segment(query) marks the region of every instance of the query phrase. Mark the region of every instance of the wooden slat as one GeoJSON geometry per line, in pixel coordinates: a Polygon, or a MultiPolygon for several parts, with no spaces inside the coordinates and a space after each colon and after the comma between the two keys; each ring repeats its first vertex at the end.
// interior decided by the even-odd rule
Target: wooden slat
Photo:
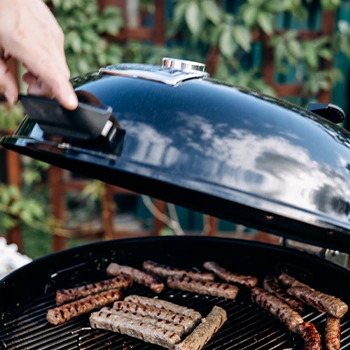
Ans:
{"type": "MultiPolygon", "coordinates": [[[[156,218],[154,218],[154,226],[153,230],[155,235],[159,235],[161,231],[165,226],[165,224],[164,222],[159,220],[156,218]]],[[[165,213],[166,211],[166,203],[163,201],[156,199],[155,198],[154,204],[157,209],[162,213],[165,213]]]]}
{"type": "MultiPolygon", "coordinates": [[[[21,168],[20,161],[21,163],[21,158],[20,154],[12,151],[6,150],[6,163],[7,175],[6,173],[7,180],[7,184],[10,185],[17,186],[19,189],[21,186],[21,168]]],[[[22,237],[21,228],[19,224],[18,226],[11,228],[8,233],[9,242],[17,244],[19,251],[23,251],[23,241],[22,237]]]]}
{"type": "Polygon", "coordinates": [[[275,85],[274,88],[277,94],[277,96],[282,98],[285,97],[289,97],[300,96],[302,92],[302,86],[299,84],[277,84],[279,85],[273,84],[275,85]]]}
{"type": "MultiPolygon", "coordinates": [[[[324,11],[322,15],[322,24],[321,29],[322,35],[327,36],[332,36],[335,30],[336,19],[336,15],[334,12],[328,11],[324,11]]],[[[333,91],[321,91],[321,92],[319,96],[319,102],[323,103],[327,103],[331,102],[332,92],[333,91]]],[[[323,68],[328,70],[332,68],[333,62],[328,60],[323,60],[322,63],[323,64],[323,68]]]]}
{"type": "Polygon", "coordinates": [[[165,33],[166,29],[166,17],[165,4],[165,0],[154,0],[155,13],[154,14],[154,26],[152,36],[152,42],[156,45],[165,45],[166,41],[165,33]]]}
{"type": "Polygon", "coordinates": [[[110,40],[119,40],[123,41],[133,39],[131,40],[147,41],[152,39],[152,34],[153,36],[154,30],[151,28],[146,27],[143,27],[139,28],[122,28],[118,34],[116,35],[106,35],[106,38],[110,40]]]}
{"type": "MultiPolygon", "coordinates": [[[[50,192],[50,200],[51,212],[55,220],[64,222],[65,218],[65,192],[63,188],[63,169],[54,166],[50,166],[48,173],[50,192]]],[[[63,237],[53,234],[52,239],[52,248],[54,252],[62,250],[67,248],[66,239],[63,237]]]]}
{"type": "Polygon", "coordinates": [[[105,192],[102,199],[102,216],[103,230],[104,232],[103,237],[105,240],[109,240],[113,239],[114,229],[114,219],[115,207],[113,195],[113,186],[108,184],[105,184],[105,192]]]}

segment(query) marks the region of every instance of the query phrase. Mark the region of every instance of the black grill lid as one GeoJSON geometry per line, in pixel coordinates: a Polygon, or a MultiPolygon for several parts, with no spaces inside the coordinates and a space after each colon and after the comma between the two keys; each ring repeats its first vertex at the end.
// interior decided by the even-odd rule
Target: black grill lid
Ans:
{"type": "Polygon", "coordinates": [[[200,65],[182,64],[168,58],[169,67],[127,64],[107,67],[98,72],[74,78],[73,83],[81,102],[110,106],[113,110],[113,122],[117,137],[112,148],[101,139],[85,140],[66,136],[60,137],[44,134],[39,125],[29,118],[25,118],[14,135],[0,140],[3,146],[38,159],[123,187],[239,223],[302,241],[350,252],[350,231],[349,210],[350,188],[350,133],[322,117],[285,101],[240,88],[227,85],[209,78],[200,65]]]}

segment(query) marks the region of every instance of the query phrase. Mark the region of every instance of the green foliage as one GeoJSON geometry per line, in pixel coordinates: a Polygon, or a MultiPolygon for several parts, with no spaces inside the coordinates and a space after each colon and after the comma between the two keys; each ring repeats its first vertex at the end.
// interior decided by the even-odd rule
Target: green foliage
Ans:
{"type": "Polygon", "coordinates": [[[111,63],[116,63],[121,62],[123,53],[122,48],[114,42],[109,44],[105,37],[105,34],[116,35],[124,23],[120,9],[115,7],[107,7],[103,11],[99,11],[97,1],[85,0],[51,0],[52,10],[54,14],[65,34],[65,48],[68,64],[71,70],[72,77],[74,76],[94,70],[111,63]]]}
{"type": "Polygon", "coordinates": [[[47,228],[45,224],[47,221],[47,213],[45,213],[44,208],[39,202],[32,197],[25,198],[20,190],[15,186],[9,186],[0,183],[0,217],[1,227],[5,229],[5,230],[16,226],[20,223],[26,224],[40,230],[47,231],[47,228]]]}
{"type": "MultiPolygon", "coordinates": [[[[278,15],[286,14],[299,21],[306,20],[308,13],[308,4],[314,4],[314,0],[245,0],[234,14],[225,12],[215,0],[202,1],[198,0],[174,0],[174,10],[168,33],[171,36],[181,33],[191,42],[193,47],[200,48],[203,53],[203,47],[220,50],[219,64],[214,76],[227,82],[272,94],[273,90],[259,77],[259,69],[255,67],[248,69],[243,68],[245,54],[253,52],[252,33],[259,37],[259,41],[270,36],[269,44],[274,48],[276,71],[285,75],[293,67],[303,67],[298,70],[297,80],[304,83],[303,92],[304,96],[314,95],[315,96],[323,90],[330,90],[336,82],[343,77],[337,69],[324,69],[324,62],[332,59],[337,52],[342,52],[350,58],[350,27],[345,21],[339,23],[339,30],[331,37],[320,37],[315,40],[301,40],[297,32],[292,30],[276,31],[276,26],[278,15]]],[[[336,11],[340,4],[340,0],[321,0],[320,5],[323,10],[336,11]]]]}
{"type": "Polygon", "coordinates": [[[15,130],[22,119],[23,117],[23,110],[21,106],[20,105],[10,106],[9,104],[5,103],[0,103],[0,131],[6,132],[10,132],[15,130]]]}

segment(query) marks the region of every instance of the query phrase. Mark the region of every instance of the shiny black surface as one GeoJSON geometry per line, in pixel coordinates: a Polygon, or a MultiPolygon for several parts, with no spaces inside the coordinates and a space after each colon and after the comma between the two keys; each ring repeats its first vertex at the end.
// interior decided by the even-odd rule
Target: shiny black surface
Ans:
{"type": "Polygon", "coordinates": [[[39,127],[25,120],[13,137],[1,140],[4,146],[65,168],[84,173],[108,182],[230,220],[275,233],[350,252],[350,231],[349,210],[350,188],[350,165],[349,132],[321,117],[289,103],[207,79],[191,79],[174,86],[151,81],[118,76],[94,74],[75,78],[74,83],[77,90],[90,93],[104,104],[113,108],[113,112],[125,134],[122,154],[115,159],[100,153],[79,151],[79,144],[75,144],[76,149],[64,150],[44,141],[39,127]]]}

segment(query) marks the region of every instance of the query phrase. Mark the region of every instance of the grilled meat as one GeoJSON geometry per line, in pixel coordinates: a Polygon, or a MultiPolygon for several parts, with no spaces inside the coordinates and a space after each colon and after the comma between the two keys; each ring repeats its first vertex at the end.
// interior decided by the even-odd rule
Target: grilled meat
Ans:
{"type": "Polygon", "coordinates": [[[210,313],[207,316],[193,331],[190,335],[189,335],[180,343],[175,346],[175,350],[201,350],[204,346],[220,328],[227,319],[227,315],[225,310],[220,307],[214,306],[210,313]]]}
{"type": "Polygon", "coordinates": [[[258,280],[256,277],[244,275],[233,273],[227,270],[216,263],[212,261],[208,261],[203,264],[203,267],[208,270],[214,272],[218,277],[227,282],[231,282],[240,284],[245,286],[249,288],[254,288],[257,284],[258,280]]]}
{"type": "Polygon", "coordinates": [[[99,311],[111,314],[128,318],[132,320],[139,321],[152,325],[158,328],[167,330],[173,332],[177,334],[181,337],[185,333],[185,329],[183,325],[169,321],[170,320],[161,319],[143,315],[139,313],[126,310],[118,310],[114,308],[108,307],[104,307],[99,311]]]}
{"type": "Polygon", "coordinates": [[[296,327],[296,332],[300,334],[303,339],[305,343],[303,349],[304,350],[320,350],[322,349],[321,342],[321,338],[319,333],[316,328],[313,324],[308,322],[304,322],[296,327]]]}
{"type": "Polygon", "coordinates": [[[66,322],[73,318],[89,312],[107,305],[122,298],[122,294],[119,289],[114,289],[105,291],[98,294],[92,295],[67,304],[62,305],[52,309],[48,309],[46,318],[51,324],[56,325],[66,322]]]}
{"type": "Polygon", "coordinates": [[[126,301],[118,301],[113,304],[113,308],[117,310],[121,310],[128,311],[141,315],[155,318],[172,322],[183,326],[186,332],[190,330],[195,326],[195,322],[189,317],[177,314],[172,311],[161,309],[151,306],[147,306],[126,301]]]}
{"type": "Polygon", "coordinates": [[[326,312],[336,318],[341,318],[348,310],[348,306],[344,302],[339,299],[335,297],[315,290],[310,287],[306,286],[307,287],[292,287],[287,290],[287,293],[297,298],[302,301],[306,304],[311,306],[315,308],[321,312],[326,312]]]}
{"type": "Polygon", "coordinates": [[[204,294],[209,295],[221,297],[229,299],[235,299],[237,295],[238,291],[238,287],[225,283],[205,282],[192,279],[190,277],[186,276],[179,277],[175,276],[170,276],[167,280],[167,285],[171,288],[179,289],[200,294],[204,294]]]}
{"type": "Polygon", "coordinates": [[[294,298],[288,294],[282,291],[280,287],[279,286],[277,278],[273,276],[268,276],[264,278],[264,280],[263,285],[265,290],[272,294],[281,300],[285,302],[296,311],[300,313],[304,311],[304,306],[302,302],[294,298]]]}
{"type": "Polygon", "coordinates": [[[130,275],[122,274],[114,278],[85,285],[74,288],[68,289],[61,289],[56,292],[56,304],[59,305],[66,303],[66,302],[74,300],[104,291],[111,289],[119,289],[126,288],[132,285],[132,279],[130,275]]]}
{"type": "Polygon", "coordinates": [[[93,312],[90,316],[90,324],[93,329],[102,329],[120,333],[136,338],[137,338],[149,343],[161,346],[168,349],[174,349],[175,344],[180,342],[181,339],[179,335],[174,332],[162,329],[150,324],[137,320],[130,320],[129,318],[100,311],[98,312],[93,312]]]}
{"type": "Polygon", "coordinates": [[[107,273],[110,275],[116,276],[122,273],[130,275],[135,282],[142,284],[150,288],[153,292],[157,294],[161,293],[164,288],[164,283],[160,282],[158,279],[151,275],[142,271],[128,266],[122,265],[115,263],[111,263],[107,268],[107,273]]]}
{"type": "Polygon", "coordinates": [[[262,289],[258,288],[251,289],[251,300],[278,318],[281,322],[285,324],[288,329],[293,332],[296,332],[296,327],[299,325],[304,323],[304,321],[300,314],[295,311],[288,305],[279,299],[268,292],[262,289]]]}
{"type": "Polygon", "coordinates": [[[177,314],[189,317],[196,323],[202,318],[201,314],[197,311],[193,309],[176,304],[164,300],[144,297],[136,295],[131,295],[127,297],[126,296],[125,301],[139,304],[147,306],[151,306],[160,309],[168,310],[173,312],[177,314]]]}
{"type": "Polygon", "coordinates": [[[287,288],[292,287],[307,287],[307,285],[290,276],[287,274],[281,274],[278,278],[279,281],[283,286],[287,288]]]}
{"type": "Polygon", "coordinates": [[[339,350],[341,345],[340,341],[341,337],[341,322],[339,318],[335,318],[331,316],[328,315],[326,320],[325,335],[325,341],[326,349],[329,350],[339,350]]]}
{"type": "Polygon", "coordinates": [[[188,270],[180,269],[161,264],[148,260],[143,263],[143,268],[148,271],[161,277],[166,278],[170,276],[179,276],[186,275],[196,280],[205,281],[215,281],[215,276],[213,273],[203,272],[188,270]]]}

